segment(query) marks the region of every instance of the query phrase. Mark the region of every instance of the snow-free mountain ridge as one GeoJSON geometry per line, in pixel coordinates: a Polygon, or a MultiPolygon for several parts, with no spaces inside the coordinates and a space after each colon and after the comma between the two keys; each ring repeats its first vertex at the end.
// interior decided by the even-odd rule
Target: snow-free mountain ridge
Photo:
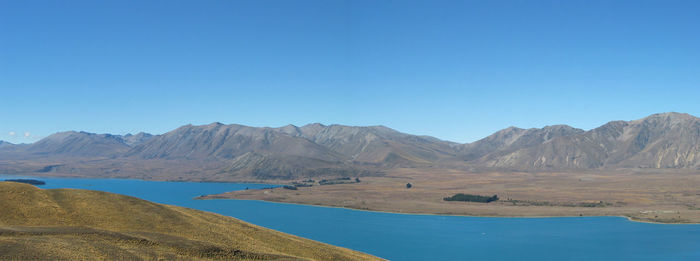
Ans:
{"type": "Polygon", "coordinates": [[[12,173],[24,172],[53,171],[81,174],[91,171],[126,174],[133,172],[144,173],[169,172],[175,177],[182,178],[195,173],[203,179],[212,178],[217,180],[294,179],[309,177],[382,175],[386,170],[394,168],[452,168],[477,171],[484,170],[545,171],[594,170],[625,168],[700,169],[700,119],[689,114],[675,113],[662,113],[631,121],[613,121],[591,130],[586,131],[564,125],[554,125],[541,128],[524,129],[509,127],[472,143],[460,144],[431,137],[407,134],[382,126],[357,126],[310,124],[298,127],[291,125],[275,128],[216,123],[198,126],[186,125],[160,135],[152,135],[144,133],[124,135],[98,134],[72,131],[56,133],[32,144],[21,146],[0,142],[0,171],[12,173]]]}

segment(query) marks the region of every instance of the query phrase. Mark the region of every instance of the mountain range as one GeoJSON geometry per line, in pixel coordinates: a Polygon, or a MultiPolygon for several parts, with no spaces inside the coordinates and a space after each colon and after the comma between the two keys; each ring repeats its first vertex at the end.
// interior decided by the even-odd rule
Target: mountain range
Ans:
{"type": "Polygon", "coordinates": [[[134,177],[162,179],[207,180],[287,180],[312,177],[347,177],[381,175],[391,168],[449,168],[473,171],[557,171],[604,170],[625,168],[642,169],[700,169],[700,119],[689,114],[675,113],[662,113],[631,121],[613,121],[588,131],[564,125],[557,125],[528,129],[510,127],[475,142],[463,144],[441,140],[433,137],[406,134],[383,126],[358,127],[354,126],[311,124],[298,127],[293,125],[275,128],[216,123],[198,126],[186,125],[160,135],[140,134],[116,135],[69,131],[57,133],[31,144],[16,145],[0,141],[0,173],[54,172],[72,175],[108,177],[134,177]]]}

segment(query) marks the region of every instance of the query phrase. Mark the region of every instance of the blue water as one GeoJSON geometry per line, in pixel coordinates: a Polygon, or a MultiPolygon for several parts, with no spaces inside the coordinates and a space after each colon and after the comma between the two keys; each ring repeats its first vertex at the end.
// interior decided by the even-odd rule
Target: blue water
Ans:
{"type": "MultiPolygon", "coordinates": [[[[214,212],[234,217],[265,227],[335,245],[354,249],[392,260],[700,260],[700,225],[669,225],[632,222],[620,217],[523,218],[494,218],[395,214],[245,200],[192,200],[197,196],[235,190],[270,187],[264,184],[167,182],[109,179],[67,179],[35,177],[46,182],[42,188],[76,188],[105,191],[134,196],[155,202],[176,205],[214,212]]],[[[0,178],[32,178],[24,176],[0,176],[0,178]]]]}

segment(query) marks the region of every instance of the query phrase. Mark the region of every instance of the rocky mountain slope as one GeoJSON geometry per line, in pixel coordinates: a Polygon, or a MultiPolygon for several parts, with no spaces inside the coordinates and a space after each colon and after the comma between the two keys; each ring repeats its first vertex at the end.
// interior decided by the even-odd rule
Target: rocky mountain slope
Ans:
{"type": "Polygon", "coordinates": [[[643,168],[700,169],[700,119],[688,114],[674,113],[663,113],[632,121],[614,121],[587,131],[564,125],[547,126],[543,128],[524,129],[510,127],[473,143],[459,144],[430,137],[405,134],[383,126],[356,127],[352,126],[312,124],[299,127],[292,125],[276,128],[263,128],[215,123],[200,126],[186,125],[161,135],[139,134],[126,136],[80,132],[61,132],[29,145],[11,145],[0,147],[0,172],[12,173],[35,172],[61,172],[80,175],[90,172],[98,176],[141,176],[162,179],[169,175],[174,178],[191,180],[195,176],[200,180],[286,180],[313,177],[350,177],[382,174],[386,170],[394,168],[450,168],[480,170],[555,171],[627,168],[643,168]]]}
{"type": "Polygon", "coordinates": [[[374,164],[388,166],[413,166],[423,164],[431,164],[442,159],[454,157],[455,153],[451,143],[432,138],[406,134],[394,130],[383,126],[356,127],[340,125],[333,125],[327,126],[320,124],[311,124],[300,127],[289,125],[276,130],[297,137],[302,137],[344,156],[345,159],[356,163],[367,164],[374,164]]]}
{"type": "Polygon", "coordinates": [[[484,157],[490,158],[508,154],[521,149],[542,144],[559,137],[564,137],[576,134],[580,134],[584,132],[583,130],[574,128],[566,125],[555,125],[542,128],[523,129],[515,127],[510,127],[495,133],[485,138],[475,142],[462,145],[458,147],[459,153],[463,160],[468,161],[475,160],[484,157]]]}
{"type": "Polygon", "coordinates": [[[700,168],[700,119],[687,114],[673,113],[665,113],[652,115],[643,119],[631,121],[614,121],[586,132],[577,132],[567,135],[563,135],[541,142],[520,147],[516,150],[490,154],[474,160],[474,163],[490,167],[523,170],[544,170],[548,169],[559,170],[583,169],[626,168],[679,168],[696,169],[700,168]]]}

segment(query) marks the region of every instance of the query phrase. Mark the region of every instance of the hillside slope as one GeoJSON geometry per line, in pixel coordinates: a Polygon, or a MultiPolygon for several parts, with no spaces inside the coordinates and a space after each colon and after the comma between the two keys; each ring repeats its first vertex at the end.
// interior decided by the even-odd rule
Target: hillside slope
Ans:
{"type": "Polygon", "coordinates": [[[458,147],[462,159],[468,161],[478,159],[484,157],[496,157],[501,155],[508,154],[521,149],[542,144],[556,138],[579,134],[583,133],[583,130],[574,128],[566,125],[555,125],[542,128],[523,129],[515,127],[510,127],[497,132],[485,138],[472,143],[464,144],[458,147]]]}
{"type": "Polygon", "coordinates": [[[154,203],[127,196],[103,192],[72,189],[53,189],[43,190],[30,185],[10,182],[0,182],[0,260],[72,260],[105,259],[117,260],[132,259],[183,259],[188,260],[211,259],[236,260],[290,260],[294,259],[317,260],[373,260],[379,259],[359,252],[328,245],[249,224],[233,218],[196,210],[154,203]]]}
{"type": "Polygon", "coordinates": [[[199,126],[187,125],[164,134],[156,136],[132,148],[125,156],[129,157],[134,160],[180,160],[217,162],[222,166],[212,174],[226,173],[232,176],[245,177],[249,179],[293,179],[300,176],[315,176],[320,174],[335,175],[345,173],[356,176],[360,171],[346,163],[347,157],[304,138],[289,135],[271,128],[257,128],[234,124],[228,125],[217,123],[199,126]]]}
{"type": "Polygon", "coordinates": [[[342,155],[357,164],[369,164],[388,167],[408,167],[428,165],[443,159],[454,157],[455,153],[451,143],[432,138],[406,134],[383,126],[371,126],[363,127],[339,125],[335,124],[328,126],[316,123],[298,127],[291,125],[276,129],[293,136],[302,137],[342,155]]]}
{"type": "Polygon", "coordinates": [[[676,169],[700,169],[700,119],[688,114],[674,113],[663,113],[649,116],[642,119],[631,121],[614,121],[589,131],[564,135],[540,142],[523,146],[505,153],[491,153],[473,161],[474,164],[490,167],[523,170],[565,170],[588,169],[633,168],[676,169]]]}

